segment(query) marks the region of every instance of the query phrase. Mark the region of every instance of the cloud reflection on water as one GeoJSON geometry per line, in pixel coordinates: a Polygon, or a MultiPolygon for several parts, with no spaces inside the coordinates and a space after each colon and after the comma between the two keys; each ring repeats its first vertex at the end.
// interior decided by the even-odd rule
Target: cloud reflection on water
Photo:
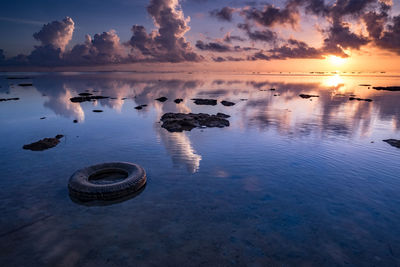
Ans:
{"type": "MultiPolygon", "coordinates": [[[[121,112],[124,105],[132,105],[132,113],[135,105],[148,104],[146,108],[140,111],[144,113],[154,110],[158,119],[166,112],[198,112],[211,113],[222,112],[232,115],[230,128],[249,129],[256,129],[263,131],[274,129],[277,133],[295,138],[310,136],[321,138],[336,136],[343,138],[350,138],[355,136],[368,137],[378,122],[391,123],[394,130],[400,130],[400,108],[398,104],[399,92],[376,91],[359,85],[369,79],[377,85],[388,85],[386,80],[379,78],[341,76],[337,75],[327,76],[237,76],[211,77],[168,74],[150,75],[146,74],[140,75],[106,73],[102,75],[97,74],[63,75],[52,77],[40,76],[35,79],[35,88],[45,96],[44,106],[51,109],[56,114],[83,122],[85,118],[85,112],[92,112],[86,107],[91,103],[71,103],[70,98],[83,92],[112,97],[108,99],[101,99],[91,104],[121,112]],[[224,107],[220,105],[213,107],[194,105],[190,99],[197,97],[229,100],[238,103],[233,107],[224,107]],[[349,101],[350,94],[365,98],[372,98],[374,102],[349,101]],[[301,99],[299,94],[317,94],[319,98],[301,99]],[[168,101],[162,104],[154,99],[163,96],[167,97],[168,101]],[[183,98],[184,102],[176,104],[172,101],[177,98],[183,98]]],[[[169,133],[157,124],[154,128],[171,157],[174,164],[185,166],[190,173],[198,171],[202,157],[195,152],[190,135],[183,133],[169,133]]],[[[400,78],[396,78],[391,82],[398,82],[400,78]]]]}

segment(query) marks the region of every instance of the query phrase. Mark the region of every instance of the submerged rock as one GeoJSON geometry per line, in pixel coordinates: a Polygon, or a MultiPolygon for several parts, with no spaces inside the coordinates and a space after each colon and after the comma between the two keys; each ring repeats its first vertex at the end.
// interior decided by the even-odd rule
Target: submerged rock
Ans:
{"type": "Polygon", "coordinates": [[[373,89],[378,90],[394,91],[400,91],[400,86],[390,86],[388,87],[373,87],[373,89]]]}
{"type": "Polygon", "coordinates": [[[303,94],[298,95],[302,98],[307,99],[314,97],[318,97],[320,96],[316,95],[303,94]]]}
{"type": "Polygon", "coordinates": [[[235,103],[228,101],[223,100],[222,102],[221,100],[221,104],[225,106],[234,106],[235,104],[235,103]]]}
{"type": "Polygon", "coordinates": [[[32,79],[29,77],[7,77],[7,79],[11,80],[22,79],[32,79]]]}
{"type": "Polygon", "coordinates": [[[42,151],[47,149],[52,148],[59,144],[60,140],[63,136],[64,135],[58,135],[54,138],[45,138],[36,142],[26,145],[23,146],[23,149],[35,151],[42,151]]]}
{"type": "Polygon", "coordinates": [[[214,106],[217,105],[217,100],[211,99],[203,99],[195,98],[193,99],[192,99],[196,105],[210,105],[214,106]]]}
{"type": "Polygon", "coordinates": [[[165,97],[161,97],[156,99],[154,99],[160,102],[164,102],[168,100],[169,99],[165,97]]]}
{"type": "Polygon", "coordinates": [[[357,100],[358,101],[362,101],[371,102],[374,100],[370,99],[365,99],[354,97],[350,97],[349,100],[352,101],[357,100]]]}
{"type": "Polygon", "coordinates": [[[102,96],[81,96],[79,97],[74,97],[70,98],[70,101],[74,103],[89,102],[95,100],[102,99],[106,99],[110,97],[102,96]]]}
{"type": "Polygon", "coordinates": [[[173,101],[177,104],[181,103],[182,101],[183,103],[183,99],[176,99],[173,101]]]}
{"type": "Polygon", "coordinates": [[[215,115],[211,115],[202,113],[196,114],[191,113],[187,114],[179,113],[166,113],[160,118],[163,123],[161,127],[166,129],[170,132],[175,132],[190,131],[194,128],[199,127],[220,127],[218,128],[228,127],[230,124],[227,119],[231,116],[221,113],[215,115]]]}
{"type": "Polygon", "coordinates": [[[135,109],[140,110],[144,108],[145,107],[147,107],[147,104],[141,104],[143,105],[136,106],[135,109]]]}
{"type": "Polygon", "coordinates": [[[388,140],[383,140],[383,142],[385,142],[391,145],[392,146],[399,148],[400,148],[400,140],[392,139],[386,139],[388,140]]]}

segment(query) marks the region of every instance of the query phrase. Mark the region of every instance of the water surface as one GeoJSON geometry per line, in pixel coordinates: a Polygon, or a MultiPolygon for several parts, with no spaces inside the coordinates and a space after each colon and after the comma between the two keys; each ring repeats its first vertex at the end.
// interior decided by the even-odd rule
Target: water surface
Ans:
{"type": "Polygon", "coordinates": [[[4,73],[0,75],[0,98],[19,97],[17,101],[0,102],[0,213],[0,266],[191,266],[338,266],[347,265],[370,266],[400,266],[400,150],[385,143],[383,139],[400,138],[400,92],[376,91],[371,86],[400,86],[400,77],[395,75],[269,75],[189,73],[105,73],[4,73]],[[146,188],[135,197],[109,205],[82,205],[71,200],[67,188],[68,179],[76,170],[90,165],[110,161],[125,161],[138,163],[146,169],[148,177],[146,188]],[[224,113],[232,115],[229,128],[195,129],[190,132],[171,133],[162,128],[159,119],[165,112],[224,113]],[[21,146],[58,133],[65,136],[57,147],[41,152],[23,150],[21,146]],[[191,98],[210,98],[235,102],[236,106],[196,106],[191,98]],[[112,97],[93,102],[73,103],[69,99],[83,92],[112,97]],[[353,95],[374,100],[372,102],[348,100],[353,95]],[[306,100],[298,96],[303,93],[319,95],[306,100]],[[29,76],[24,80],[9,80],[11,76],[29,76]],[[164,104],[154,100],[162,96],[169,98],[164,104]],[[31,87],[18,86],[20,82],[33,83],[31,87]],[[185,101],[178,105],[172,101],[182,97],[185,101]],[[141,110],[133,109],[142,104],[149,105],[141,110]],[[93,109],[101,109],[103,113],[93,113],[93,109]]]}

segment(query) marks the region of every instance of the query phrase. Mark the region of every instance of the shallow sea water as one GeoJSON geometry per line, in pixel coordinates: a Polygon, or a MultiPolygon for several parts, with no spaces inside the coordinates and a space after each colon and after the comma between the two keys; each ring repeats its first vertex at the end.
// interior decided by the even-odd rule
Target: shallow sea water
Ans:
{"type": "Polygon", "coordinates": [[[355,266],[400,266],[400,150],[385,143],[383,139],[400,138],[400,92],[379,91],[360,85],[385,86],[400,86],[400,75],[274,75],[187,73],[105,73],[0,73],[0,98],[20,97],[18,101],[0,102],[0,266],[355,266]],[[94,164],[112,161],[136,162],[145,168],[148,178],[146,187],[140,194],[124,201],[107,205],[83,205],[70,200],[67,186],[69,177],[78,169],[94,164]],[[231,115],[229,128],[194,129],[190,132],[170,133],[161,127],[159,120],[165,112],[224,113],[231,115]],[[23,150],[22,145],[58,134],[66,135],[57,147],[41,152],[23,150]],[[191,99],[195,97],[234,101],[236,106],[196,106],[191,99]],[[69,100],[83,91],[114,98],[82,103],[73,103],[69,100]],[[350,101],[349,95],[370,99],[374,102],[350,101]],[[302,93],[317,94],[319,98],[303,99],[298,96],[302,93]],[[162,104],[153,99],[166,95],[169,100],[162,104]],[[140,104],[148,104],[142,111],[133,108],[140,104]],[[184,98],[184,103],[174,104],[174,98],[184,98]],[[6,79],[14,76],[31,78],[23,80],[6,79]],[[32,87],[22,87],[17,84],[33,82],[32,87]],[[93,113],[93,109],[102,109],[103,113],[93,113]]]}

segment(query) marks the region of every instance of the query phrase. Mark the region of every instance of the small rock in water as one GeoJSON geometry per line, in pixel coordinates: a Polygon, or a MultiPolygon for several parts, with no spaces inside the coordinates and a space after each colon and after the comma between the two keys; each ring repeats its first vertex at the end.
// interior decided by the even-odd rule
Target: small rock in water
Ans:
{"type": "Polygon", "coordinates": [[[169,99],[165,97],[161,97],[156,99],[154,99],[160,102],[164,102],[168,100],[169,99]]]}
{"type": "Polygon", "coordinates": [[[373,89],[378,90],[394,91],[400,91],[400,86],[389,86],[387,87],[373,87],[373,89]]]}
{"type": "Polygon", "coordinates": [[[392,139],[386,139],[388,140],[383,140],[383,142],[385,142],[391,145],[392,146],[399,148],[400,148],[400,140],[392,139]]]}
{"type": "Polygon", "coordinates": [[[225,106],[234,106],[235,104],[235,103],[228,101],[223,100],[222,102],[221,100],[221,104],[225,106]]]}
{"type": "Polygon", "coordinates": [[[81,96],[79,97],[74,97],[70,98],[70,101],[74,103],[89,102],[95,100],[102,99],[106,99],[110,97],[102,96],[81,96]]]}
{"type": "Polygon", "coordinates": [[[76,120],[73,120],[73,123],[78,123],[78,120],[74,119],[76,120]]]}
{"type": "Polygon", "coordinates": [[[17,85],[20,85],[18,86],[24,87],[33,86],[33,84],[31,83],[21,83],[17,85]]]}
{"type": "Polygon", "coordinates": [[[36,142],[26,145],[23,146],[23,149],[35,151],[42,151],[56,146],[60,142],[59,139],[60,139],[64,136],[62,135],[58,135],[54,138],[45,138],[36,142]]]}
{"type": "Polygon", "coordinates": [[[79,93],[79,96],[90,96],[93,94],[89,93],[79,93]]]}
{"type": "Polygon", "coordinates": [[[18,98],[0,98],[0,102],[11,101],[15,101],[20,99],[18,98]]]}
{"type": "Polygon", "coordinates": [[[318,97],[320,96],[316,95],[303,94],[298,95],[302,98],[307,99],[308,99],[312,97],[318,97]]]}
{"type": "Polygon", "coordinates": [[[41,117],[40,120],[42,120],[46,119],[46,117],[41,117]]]}
{"type": "Polygon", "coordinates": [[[93,112],[98,113],[100,113],[104,111],[102,110],[93,110],[93,112]]]}
{"type": "Polygon", "coordinates": [[[221,128],[230,126],[228,119],[231,116],[221,113],[214,115],[205,114],[203,113],[197,114],[189,113],[191,114],[175,113],[166,113],[160,118],[163,123],[161,127],[166,129],[170,132],[175,132],[190,131],[194,128],[217,127],[221,128]]]}
{"type": "Polygon", "coordinates": [[[211,105],[213,106],[217,105],[217,100],[211,99],[204,99],[194,98],[196,99],[192,99],[196,105],[211,105]]]}
{"type": "Polygon", "coordinates": [[[182,101],[183,103],[183,99],[176,99],[173,101],[177,104],[181,103],[182,101]]]}
{"type": "Polygon", "coordinates": [[[362,101],[371,102],[374,100],[370,99],[365,99],[353,97],[350,97],[349,100],[352,101],[357,100],[358,101],[362,101]]]}
{"type": "Polygon", "coordinates": [[[136,106],[135,109],[140,110],[144,108],[141,106],[136,106]]]}

